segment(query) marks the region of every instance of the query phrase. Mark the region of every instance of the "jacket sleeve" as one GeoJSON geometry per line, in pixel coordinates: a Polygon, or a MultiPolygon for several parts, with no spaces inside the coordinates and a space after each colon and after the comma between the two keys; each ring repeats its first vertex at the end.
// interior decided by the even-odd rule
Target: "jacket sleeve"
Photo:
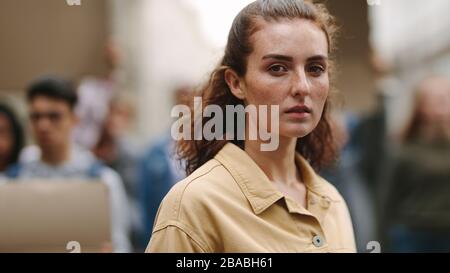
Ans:
{"type": "Polygon", "coordinates": [[[190,235],[182,229],[176,226],[169,226],[154,232],[148,247],[146,251],[148,253],[206,253],[205,249],[200,245],[198,241],[194,239],[192,235],[190,235]]]}

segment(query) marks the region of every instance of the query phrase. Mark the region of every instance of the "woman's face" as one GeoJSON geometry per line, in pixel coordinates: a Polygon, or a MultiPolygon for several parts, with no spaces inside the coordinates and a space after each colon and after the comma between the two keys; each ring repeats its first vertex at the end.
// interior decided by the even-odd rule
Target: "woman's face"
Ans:
{"type": "Polygon", "coordinates": [[[268,22],[260,20],[258,31],[252,35],[251,40],[253,47],[253,51],[248,58],[247,72],[242,82],[241,87],[247,104],[256,105],[278,105],[280,109],[279,132],[281,137],[296,138],[305,137],[313,131],[320,121],[329,92],[328,57],[328,43],[325,33],[316,25],[310,21],[302,19],[282,20],[276,22],[268,22]]]}
{"type": "Polygon", "coordinates": [[[443,124],[447,125],[450,120],[450,83],[447,78],[441,77],[436,77],[425,80],[421,85],[420,88],[418,101],[419,111],[422,120],[430,124],[443,124]]]}
{"type": "Polygon", "coordinates": [[[6,164],[9,159],[11,155],[14,143],[11,125],[8,119],[4,115],[0,114],[0,168],[2,168],[2,165],[6,164]]]}

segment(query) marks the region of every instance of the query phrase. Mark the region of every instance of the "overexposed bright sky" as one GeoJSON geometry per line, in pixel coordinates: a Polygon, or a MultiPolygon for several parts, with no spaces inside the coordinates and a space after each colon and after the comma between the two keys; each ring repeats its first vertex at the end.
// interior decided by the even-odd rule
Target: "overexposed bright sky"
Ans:
{"type": "Polygon", "coordinates": [[[194,9],[198,11],[202,28],[206,36],[214,47],[224,47],[226,44],[228,33],[234,18],[242,8],[255,0],[184,0],[188,3],[193,6],[194,9]]]}

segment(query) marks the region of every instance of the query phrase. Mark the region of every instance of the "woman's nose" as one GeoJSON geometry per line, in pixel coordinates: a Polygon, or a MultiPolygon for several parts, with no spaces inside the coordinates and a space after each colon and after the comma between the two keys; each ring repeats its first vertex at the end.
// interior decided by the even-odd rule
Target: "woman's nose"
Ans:
{"type": "Polygon", "coordinates": [[[295,96],[302,95],[300,96],[305,96],[309,94],[310,92],[310,84],[304,71],[304,70],[296,73],[292,81],[292,95],[295,96]]]}

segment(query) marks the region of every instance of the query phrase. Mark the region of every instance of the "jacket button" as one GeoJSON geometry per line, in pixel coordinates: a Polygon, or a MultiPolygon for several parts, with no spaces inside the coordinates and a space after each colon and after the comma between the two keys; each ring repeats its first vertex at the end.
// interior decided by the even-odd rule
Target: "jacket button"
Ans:
{"type": "Polygon", "coordinates": [[[323,245],[324,247],[325,242],[323,238],[321,236],[317,235],[318,236],[314,236],[313,239],[313,245],[318,248],[322,247],[323,245]]]}

